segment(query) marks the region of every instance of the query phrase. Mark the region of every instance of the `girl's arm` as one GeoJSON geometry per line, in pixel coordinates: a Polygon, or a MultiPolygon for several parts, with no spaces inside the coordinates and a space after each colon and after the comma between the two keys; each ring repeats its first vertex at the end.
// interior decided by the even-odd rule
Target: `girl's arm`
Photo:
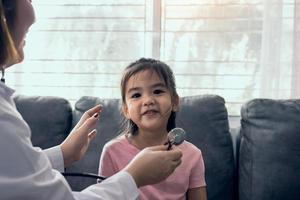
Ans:
{"type": "Polygon", "coordinates": [[[105,145],[104,146],[100,157],[99,164],[98,174],[101,176],[103,176],[108,177],[113,175],[119,171],[115,166],[115,163],[112,161],[116,158],[115,157],[113,153],[112,155],[111,148],[109,148],[107,144],[105,145]]]}
{"type": "Polygon", "coordinates": [[[187,200],[207,200],[206,189],[206,187],[197,187],[199,188],[194,188],[188,189],[187,194],[187,200]]]}

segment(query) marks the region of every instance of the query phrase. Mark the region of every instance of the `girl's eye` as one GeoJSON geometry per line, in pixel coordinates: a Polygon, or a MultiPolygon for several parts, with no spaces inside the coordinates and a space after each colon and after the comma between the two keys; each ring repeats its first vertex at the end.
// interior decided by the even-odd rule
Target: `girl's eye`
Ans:
{"type": "Polygon", "coordinates": [[[155,94],[159,94],[164,93],[164,91],[160,89],[157,89],[152,92],[155,94]]]}
{"type": "Polygon", "coordinates": [[[131,95],[131,98],[137,98],[141,96],[140,93],[135,93],[131,95]]]}

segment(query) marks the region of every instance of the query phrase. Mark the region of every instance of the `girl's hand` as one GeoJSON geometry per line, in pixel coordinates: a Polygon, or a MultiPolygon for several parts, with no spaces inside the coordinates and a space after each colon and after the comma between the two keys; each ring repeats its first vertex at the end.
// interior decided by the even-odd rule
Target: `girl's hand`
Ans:
{"type": "Polygon", "coordinates": [[[81,159],[86,152],[88,148],[90,143],[95,137],[97,132],[95,128],[97,121],[98,123],[100,113],[102,109],[102,105],[97,105],[84,113],[80,120],[68,136],[63,142],[60,146],[61,146],[61,148],[64,160],[64,166],[68,166],[74,162],[81,159]]]}

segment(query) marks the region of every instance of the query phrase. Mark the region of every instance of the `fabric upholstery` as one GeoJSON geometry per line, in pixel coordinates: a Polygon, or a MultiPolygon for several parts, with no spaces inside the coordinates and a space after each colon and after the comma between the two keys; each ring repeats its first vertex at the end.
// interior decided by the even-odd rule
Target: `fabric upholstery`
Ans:
{"type": "Polygon", "coordinates": [[[14,98],[15,103],[18,110],[21,114],[24,119],[29,125],[31,129],[32,133],[31,139],[34,146],[40,147],[43,149],[47,148],[52,147],[59,144],[63,141],[70,131],[72,119],[72,109],[70,103],[66,100],[62,98],[49,96],[45,97],[37,96],[23,96],[19,95],[14,98]]]}
{"type": "Polygon", "coordinates": [[[228,200],[232,200],[234,197],[234,167],[233,146],[229,130],[227,110],[226,109],[224,100],[222,97],[215,95],[201,95],[203,96],[185,97],[181,98],[181,106],[177,118],[177,126],[183,128],[187,134],[187,140],[191,142],[201,150],[203,155],[205,167],[205,175],[207,186],[207,191],[208,199],[213,200],[219,199],[228,200]]]}
{"type": "Polygon", "coordinates": [[[294,200],[299,199],[300,195],[300,100],[281,100],[259,99],[254,99],[245,104],[241,111],[242,120],[241,125],[241,139],[239,159],[239,194],[240,200],[294,200]]]}

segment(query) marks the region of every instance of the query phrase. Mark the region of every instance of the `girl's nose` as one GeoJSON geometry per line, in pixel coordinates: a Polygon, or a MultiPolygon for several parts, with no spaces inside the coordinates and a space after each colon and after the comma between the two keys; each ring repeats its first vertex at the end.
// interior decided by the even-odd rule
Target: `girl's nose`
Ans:
{"type": "Polygon", "coordinates": [[[144,100],[143,105],[146,106],[153,105],[154,103],[154,98],[150,95],[151,96],[146,96],[144,100]]]}

